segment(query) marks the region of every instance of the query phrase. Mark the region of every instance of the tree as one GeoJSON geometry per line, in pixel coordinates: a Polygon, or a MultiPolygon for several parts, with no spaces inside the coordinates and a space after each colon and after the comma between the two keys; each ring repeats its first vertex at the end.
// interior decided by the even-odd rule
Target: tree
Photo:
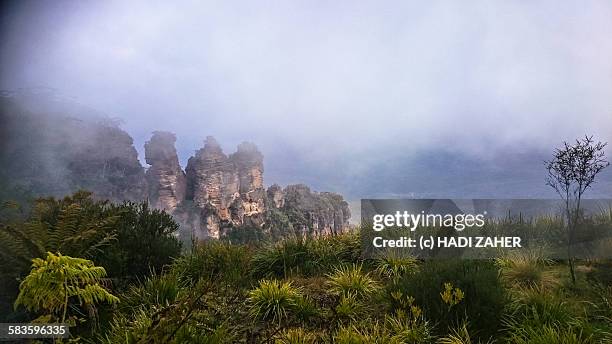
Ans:
{"type": "Polygon", "coordinates": [[[119,211],[120,217],[115,226],[116,230],[116,240],[93,258],[96,263],[105,267],[108,271],[110,277],[141,277],[149,275],[152,271],[160,273],[164,265],[170,264],[172,260],[180,255],[181,249],[181,244],[175,234],[180,226],[174,221],[173,217],[164,211],[150,208],[147,202],[136,203],[132,202],[125,202],[115,207],[119,211]]]}
{"type": "Polygon", "coordinates": [[[552,160],[545,162],[548,173],[546,184],[552,187],[564,201],[565,215],[567,219],[568,235],[567,249],[570,272],[572,280],[575,284],[575,273],[572,246],[577,224],[580,219],[582,198],[587,189],[591,187],[597,175],[610,164],[606,159],[604,149],[607,143],[595,142],[592,136],[586,136],[582,139],[577,139],[574,144],[564,143],[563,147],[555,150],[552,160]]]}
{"type": "Polygon", "coordinates": [[[32,260],[32,269],[29,275],[21,282],[19,294],[15,303],[15,308],[22,305],[31,311],[44,313],[36,320],[46,322],[58,321],[62,323],[70,322],[73,326],[75,318],[68,318],[68,312],[70,301],[75,302],[80,306],[86,305],[92,307],[101,302],[115,303],[119,301],[117,297],[111,294],[100,284],[102,278],[106,276],[105,268],[94,266],[93,262],[80,258],[75,258],[47,252],[46,259],[36,258],[32,260]]]}

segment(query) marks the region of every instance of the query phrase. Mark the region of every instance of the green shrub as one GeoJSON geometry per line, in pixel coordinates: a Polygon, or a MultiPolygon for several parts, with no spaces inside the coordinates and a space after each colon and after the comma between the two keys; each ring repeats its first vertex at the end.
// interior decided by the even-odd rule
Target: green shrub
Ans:
{"type": "Polygon", "coordinates": [[[171,314],[170,323],[164,322],[169,319],[162,319],[163,322],[161,331],[155,326],[159,326],[159,319],[153,319],[154,315],[165,310],[162,308],[155,307],[148,309],[144,307],[140,307],[127,314],[117,314],[113,320],[108,331],[97,339],[96,343],[112,344],[121,343],[189,343],[214,344],[228,344],[235,343],[236,338],[236,334],[223,325],[217,327],[209,328],[208,324],[204,324],[200,322],[188,321],[182,324],[180,328],[175,328],[185,317],[184,313],[174,319],[175,314],[171,314]]]}
{"type": "Polygon", "coordinates": [[[132,202],[124,202],[123,204],[115,206],[120,218],[116,225],[117,235],[116,242],[106,248],[93,260],[107,268],[110,277],[128,277],[132,278],[146,276],[153,272],[160,273],[165,265],[169,265],[173,259],[180,256],[181,250],[181,245],[175,235],[179,228],[173,217],[164,211],[150,208],[147,202],[136,203],[132,202]]]}
{"type": "MultiPolygon", "coordinates": [[[[25,275],[31,259],[44,257],[47,251],[60,253],[68,256],[85,258],[104,268],[109,277],[115,282],[115,286],[123,287],[122,282],[148,275],[152,272],[160,272],[164,266],[171,263],[173,257],[180,255],[180,245],[173,233],[179,228],[171,216],[162,211],[150,209],[146,203],[135,203],[127,202],[119,205],[106,201],[95,200],[90,192],[80,191],[62,199],[48,198],[40,198],[33,202],[32,211],[24,221],[13,221],[9,224],[0,224],[0,278],[5,278],[9,281],[0,292],[10,295],[15,294],[15,285],[11,282],[25,275]]],[[[0,306],[5,302],[1,299],[0,306]]]]}
{"type": "MultiPolygon", "coordinates": [[[[98,263],[94,258],[103,249],[116,239],[117,235],[116,230],[117,224],[120,219],[120,213],[109,201],[95,201],[90,192],[80,191],[62,199],[48,198],[40,198],[33,201],[31,212],[25,220],[14,220],[7,223],[0,223],[0,277],[6,276],[11,279],[24,276],[29,269],[33,258],[45,258],[48,252],[58,252],[73,257],[80,257],[93,260],[98,263]]],[[[110,270],[106,269],[108,274],[112,275],[110,270]]]]}
{"type": "MultiPolygon", "coordinates": [[[[195,285],[180,290],[175,299],[171,301],[149,304],[145,302],[140,305],[126,306],[115,314],[109,330],[102,337],[102,342],[111,343],[123,342],[128,343],[234,343],[243,331],[243,327],[234,324],[248,324],[248,318],[242,316],[244,307],[242,303],[238,305],[230,303],[232,299],[225,298],[227,290],[216,290],[217,286],[207,281],[202,280],[195,285]],[[230,322],[235,325],[229,326],[230,322]]],[[[145,293],[154,294],[151,290],[159,289],[167,290],[160,281],[165,279],[163,275],[161,278],[152,277],[153,283],[144,283],[140,288],[147,289],[145,293]]]]}
{"type": "Polygon", "coordinates": [[[488,261],[432,260],[422,263],[418,272],[400,279],[397,284],[387,286],[387,295],[389,304],[394,308],[398,309],[399,305],[392,295],[398,295],[396,292],[413,297],[416,304],[423,308],[426,317],[437,324],[437,331],[444,331],[448,328],[458,325],[459,320],[466,316],[472,322],[478,325],[480,331],[477,335],[487,338],[495,334],[501,325],[503,310],[509,299],[498,277],[498,271],[493,262],[488,261]],[[444,289],[445,283],[450,283],[463,292],[465,300],[449,309],[448,305],[441,299],[439,292],[444,289]]]}
{"type": "Polygon", "coordinates": [[[225,235],[218,240],[236,245],[256,245],[262,242],[270,239],[270,235],[266,234],[263,229],[257,226],[238,226],[240,227],[235,227],[225,232],[225,235]]]}
{"type": "Polygon", "coordinates": [[[334,267],[340,264],[356,263],[361,261],[361,244],[357,235],[350,233],[340,235],[324,237],[315,239],[310,239],[309,244],[311,255],[316,263],[317,273],[323,273],[331,271],[334,267]]]}

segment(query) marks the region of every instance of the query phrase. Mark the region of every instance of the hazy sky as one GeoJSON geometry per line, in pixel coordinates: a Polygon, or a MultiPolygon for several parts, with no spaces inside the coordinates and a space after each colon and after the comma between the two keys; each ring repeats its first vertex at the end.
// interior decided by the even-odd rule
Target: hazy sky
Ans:
{"type": "Polygon", "coordinates": [[[256,141],[266,156],[286,159],[293,151],[312,162],[333,165],[335,156],[354,157],[360,164],[367,153],[438,147],[493,154],[512,148],[547,147],[587,133],[612,142],[612,2],[606,1],[552,1],[195,1],[19,1],[2,9],[0,87],[7,89],[46,85],[112,116],[124,119],[123,127],[134,136],[138,150],[153,130],[161,129],[176,132],[182,162],[211,134],[230,152],[240,140],[256,141]]]}

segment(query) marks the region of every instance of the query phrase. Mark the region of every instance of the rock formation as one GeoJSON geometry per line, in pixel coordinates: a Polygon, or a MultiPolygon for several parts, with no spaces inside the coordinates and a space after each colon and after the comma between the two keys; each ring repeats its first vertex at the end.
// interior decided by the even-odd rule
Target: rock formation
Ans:
{"type": "Polygon", "coordinates": [[[52,98],[43,100],[39,94],[13,95],[1,94],[0,99],[0,184],[0,198],[11,199],[18,195],[47,196],[61,197],[81,189],[92,191],[95,197],[118,202],[126,200],[138,201],[147,200],[152,206],[170,212],[181,225],[184,237],[194,236],[200,239],[219,238],[237,229],[241,231],[254,230],[281,236],[291,230],[310,235],[327,235],[342,232],[347,228],[349,215],[348,206],[341,196],[330,193],[317,193],[302,185],[291,185],[283,189],[276,184],[265,190],[263,176],[263,156],[254,144],[245,142],[238,145],[236,152],[226,155],[213,137],[207,137],[203,148],[198,150],[189,160],[185,172],[181,168],[175,147],[176,135],[166,132],[154,132],[150,140],[145,143],[145,160],[149,166],[146,172],[139,160],[132,137],[119,127],[118,123],[77,104],[59,102],[52,98]]]}
{"type": "Polygon", "coordinates": [[[3,187],[4,191],[11,189],[23,191],[32,195],[53,196],[60,197],[80,189],[92,191],[97,198],[115,201],[130,200],[142,200],[147,198],[147,186],[144,169],[138,159],[138,154],[134,146],[132,137],[120,128],[116,122],[104,117],[81,105],[68,102],[64,102],[38,94],[27,93],[21,94],[0,96],[0,125],[6,133],[0,139],[0,178],[7,186],[3,187]]]}
{"type": "Polygon", "coordinates": [[[275,184],[268,189],[267,194],[271,202],[277,208],[284,212],[292,221],[292,225],[297,232],[306,235],[333,235],[341,233],[347,230],[350,216],[349,204],[338,194],[327,192],[318,193],[312,192],[306,185],[300,184],[287,186],[283,191],[279,186],[275,184]]]}
{"type": "Polygon", "coordinates": [[[199,216],[202,227],[206,228],[209,236],[216,238],[222,235],[226,229],[243,225],[258,226],[263,225],[263,214],[265,210],[265,192],[263,186],[263,157],[254,144],[248,143],[243,143],[238,147],[238,151],[228,157],[223,153],[221,148],[215,139],[209,136],[206,140],[203,148],[197,151],[195,155],[189,159],[186,170],[187,180],[186,200],[192,202],[193,207],[200,210],[199,216]]]}
{"type": "Polygon", "coordinates": [[[150,140],[145,143],[145,160],[151,166],[146,172],[149,194],[149,201],[152,206],[172,213],[185,198],[186,181],[185,174],[180,166],[177,153],[174,145],[176,138],[174,134],[166,132],[156,131],[150,140]]]}
{"type": "Polygon", "coordinates": [[[270,201],[271,201],[275,208],[282,208],[284,205],[284,196],[282,188],[277,184],[274,184],[268,188],[267,192],[267,196],[270,201]]]}
{"type": "Polygon", "coordinates": [[[298,234],[309,235],[329,235],[338,234],[347,230],[350,213],[348,205],[340,195],[327,192],[319,193],[313,192],[305,185],[290,185],[283,189],[275,184],[265,191],[263,180],[263,156],[253,143],[240,143],[236,152],[226,156],[214,138],[208,137],[203,148],[197,151],[195,155],[189,159],[186,170],[187,184],[185,201],[175,213],[181,223],[192,230],[194,235],[199,238],[219,238],[235,228],[270,228],[275,223],[265,223],[272,220],[269,215],[272,210],[290,220],[289,227],[276,230],[287,231],[293,228],[298,234]]]}
{"type": "Polygon", "coordinates": [[[265,200],[266,194],[263,183],[263,156],[254,144],[247,142],[243,142],[238,147],[236,152],[230,155],[230,159],[233,163],[237,171],[239,182],[239,196],[230,207],[232,222],[250,226],[261,226],[264,220],[263,215],[265,211],[265,200]]]}

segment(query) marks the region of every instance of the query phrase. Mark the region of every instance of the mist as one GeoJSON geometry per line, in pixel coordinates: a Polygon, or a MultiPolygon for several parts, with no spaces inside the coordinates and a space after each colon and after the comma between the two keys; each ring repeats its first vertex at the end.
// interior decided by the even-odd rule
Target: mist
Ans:
{"type": "Polygon", "coordinates": [[[482,194],[470,189],[465,172],[449,167],[446,176],[436,168],[436,163],[421,163],[436,154],[462,154],[458,166],[490,164],[488,177],[504,181],[530,180],[521,187],[507,186],[521,195],[530,195],[531,180],[543,185],[541,158],[562,142],[588,134],[606,142],[612,140],[612,4],[607,1],[503,1],[440,1],[422,2],[390,1],[363,3],[344,1],[272,2],[167,2],[21,1],[3,6],[0,36],[0,88],[7,90],[45,86],[123,122],[121,126],[133,137],[142,162],[144,143],[156,129],[175,132],[182,166],[208,135],[214,135],[228,153],[243,140],[255,142],[265,156],[266,184],[304,182],[357,197],[377,194],[425,192],[428,174],[441,175],[430,193],[444,194],[444,187],[463,184],[456,192],[464,196],[482,194]],[[494,168],[518,160],[523,166],[501,175],[494,168]]]}

